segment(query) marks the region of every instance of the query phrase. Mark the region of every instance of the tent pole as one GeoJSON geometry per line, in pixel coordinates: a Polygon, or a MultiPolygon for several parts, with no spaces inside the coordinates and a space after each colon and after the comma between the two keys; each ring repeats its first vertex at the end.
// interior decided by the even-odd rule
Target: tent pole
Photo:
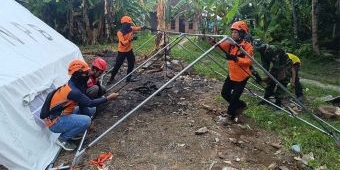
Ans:
{"type": "MultiPolygon", "coordinates": [[[[93,145],[97,142],[108,133],[123,121],[128,117],[142,106],[147,102],[153,97],[163,90],[164,88],[176,79],[186,71],[203,58],[218,45],[214,44],[216,45],[213,46],[186,67],[172,78],[157,90],[142,102],[133,109],[108,129],[104,132],[98,137],[93,141],[86,147],[78,153],[75,156],[74,160],[77,160],[85,151],[85,150],[93,145]]],[[[219,44],[228,38],[226,35],[225,37],[220,40],[217,44],[219,44]]]]}
{"type": "MultiPolygon", "coordinates": [[[[155,54],[151,57],[146,60],[132,71],[132,72],[128,74],[122,78],[117,82],[109,88],[106,90],[109,91],[116,86],[122,82],[122,81],[133,73],[144,65],[151,60],[156,56],[163,50],[172,44],[173,42],[181,40],[182,38],[183,40],[183,36],[181,35],[179,36],[174,40],[165,46],[161,49],[155,54]]],[[[176,42],[177,45],[178,42],[176,42]]]]}

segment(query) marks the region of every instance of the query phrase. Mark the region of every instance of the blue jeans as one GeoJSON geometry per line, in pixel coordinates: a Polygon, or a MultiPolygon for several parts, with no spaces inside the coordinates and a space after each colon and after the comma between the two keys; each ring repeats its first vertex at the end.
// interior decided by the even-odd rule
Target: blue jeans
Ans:
{"type": "MultiPolygon", "coordinates": [[[[91,117],[86,115],[81,115],[83,114],[79,113],[79,109],[77,106],[72,113],[73,114],[65,115],[61,115],[58,121],[53,125],[49,128],[52,132],[57,133],[61,133],[60,137],[58,138],[62,141],[66,141],[81,133],[85,132],[86,130],[90,125],[91,121],[91,117]]],[[[93,108],[89,108],[92,117],[96,110],[96,107],[91,107],[93,108]]]]}

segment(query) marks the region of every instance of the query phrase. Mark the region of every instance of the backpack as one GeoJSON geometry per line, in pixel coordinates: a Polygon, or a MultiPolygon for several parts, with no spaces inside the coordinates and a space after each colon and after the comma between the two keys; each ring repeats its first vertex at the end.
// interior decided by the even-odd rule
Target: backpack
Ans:
{"type": "Polygon", "coordinates": [[[52,120],[58,116],[61,115],[62,111],[68,106],[65,106],[65,103],[67,103],[67,101],[63,103],[59,104],[51,109],[50,110],[50,106],[52,98],[56,92],[57,91],[62,87],[60,87],[50,92],[47,96],[43,105],[40,113],[40,117],[41,119],[50,118],[52,120]]]}

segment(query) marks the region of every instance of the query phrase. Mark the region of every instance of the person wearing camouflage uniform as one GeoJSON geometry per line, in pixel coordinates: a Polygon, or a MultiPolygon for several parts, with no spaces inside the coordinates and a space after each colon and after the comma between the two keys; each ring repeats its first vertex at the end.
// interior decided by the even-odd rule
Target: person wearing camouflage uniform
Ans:
{"type": "MultiPolygon", "coordinates": [[[[284,50],[276,46],[267,44],[262,41],[263,40],[257,39],[255,40],[254,41],[254,46],[261,56],[261,58],[262,66],[276,79],[285,87],[287,87],[291,77],[291,72],[292,62],[284,50]]],[[[275,104],[281,107],[282,105],[282,100],[284,96],[285,91],[281,88],[277,86],[276,82],[271,79],[267,77],[262,80],[267,83],[265,90],[264,98],[268,100],[270,96],[274,95],[275,99],[275,104]]],[[[260,104],[266,104],[266,102],[261,100],[260,104]]]]}

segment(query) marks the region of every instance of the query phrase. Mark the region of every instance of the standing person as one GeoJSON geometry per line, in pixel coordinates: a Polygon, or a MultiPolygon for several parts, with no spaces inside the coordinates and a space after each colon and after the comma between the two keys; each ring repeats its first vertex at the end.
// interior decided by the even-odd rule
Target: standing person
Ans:
{"type": "MultiPolygon", "coordinates": [[[[291,72],[292,62],[284,50],[276,46],[267,44],[265,43],[260,39],[256,39],[255,41],[254,39],[254,46],[256,50],[260,53],[261,57],[262,66],[277,80],[285,87],[287,87],[289,80],[291,76],[291,72]]],[[[267,84],[265,91],[264,98],[268,100],[270,96],[275,96],[275,104],[280,107],[282,106],[282,101],[284,93],[285,93],[283,89],[277,86],[276,82],[271,79],[267,77],[263,79],[267,84]]],[[[266,104],[266,101],[262,100],[259,104],[266,104]]]]}
{"type": "Polygon", "coordinates": [[[91,117],[95,112],[95,107],[108,101],[116,99],[118,97],[118,93],[111,93],[106,97],[102,97],[92,100],[85,95],[85,92],[89,75],[90,68],[84,61],[80,60],[73,60],[69,65],[68,70],[68,74],[71,75],[69,82],[59,88],[48,95],[43,105],[42,110],[40,114],[40,118],[42,118],[51,131],[55,133],[61,133],[59,137],[56,141],[56,144],[60,146],[67,151],[73,151],[77,146],[70,141],[72,138],[86,131],[89,126],[91,122],[91,117]]]}
{"type": "Polygon", "coordinates": [[[87,87],[86,92],[87,96],[92,99],[101,97],[103,95],[106,93],[106,88],[102,86],[100,81],[100,76],[106,71],[107,65],[106,61],[99,57],[97,57],[93,60],[92,65],[92,67],[89,73],[89,79],[87,83],[87,87]]]}
{"type": "Polygon", "coordinates": [[[291,82],[292,87],[294,87],[295,94],[297,98],[300,102],[303,102],[303,90],[302,86],[300,82],[299,74],[298,73],[300,69],[301,63],[300,59],[295,55],[291,53],[287,53],[289,58],[291,59],[293,65],[291,69],[291,75],[292,73],[291,82]]]}
{"type": "Polygon", "coordinates": [[[228,41],[222,42],[219,46],[226,54],[227,64],[229,69],[229,73],[222,87],[221,94],[224,99],[230,103],[227,110],[228,117],[229,116],[224,124],[227,125],[237,120],[237,115],[242,113],[242,112],[247,106],[244,101],[240,100],[240,96],[242,95],[243,91],[251,73],[250,67],[253,61],[240,51],[239,47],[241,47],[251,56],[253,56],[253,49],[252,45],[248,42],[244,40],[245,36],[248,32],[248,28],[247,24],[243,21],[237,21],[232,24],[231,28],[231,38],[238,44],[236,45],[232,44],[228,41]]]}
{"type": "MultiPolygon", "coordinates": [[[[132,49],[132,41],[136,39],[134,36],[134,33],[141,30],[145,28],[143,25],[143,27],[139,26],[140,27],[132,26],[133,23],[131,17],[127,16],[123,16],[121,19],[122,29],[117,32],[118,42],[118,54],[116,62],[114,67],[112,71],[111,72],[111,76],[107,84],[112,84],[117,73],[123,63],[125,59],[127,59],[128,65],[127,74],[131,73],[134,67],[135,61],[135,56],[132,49]]],[[[132,82],[137,80],[134,78],[130,75],[131,76],[128,76],[126,80],[128,82],[132,82]]]]}

